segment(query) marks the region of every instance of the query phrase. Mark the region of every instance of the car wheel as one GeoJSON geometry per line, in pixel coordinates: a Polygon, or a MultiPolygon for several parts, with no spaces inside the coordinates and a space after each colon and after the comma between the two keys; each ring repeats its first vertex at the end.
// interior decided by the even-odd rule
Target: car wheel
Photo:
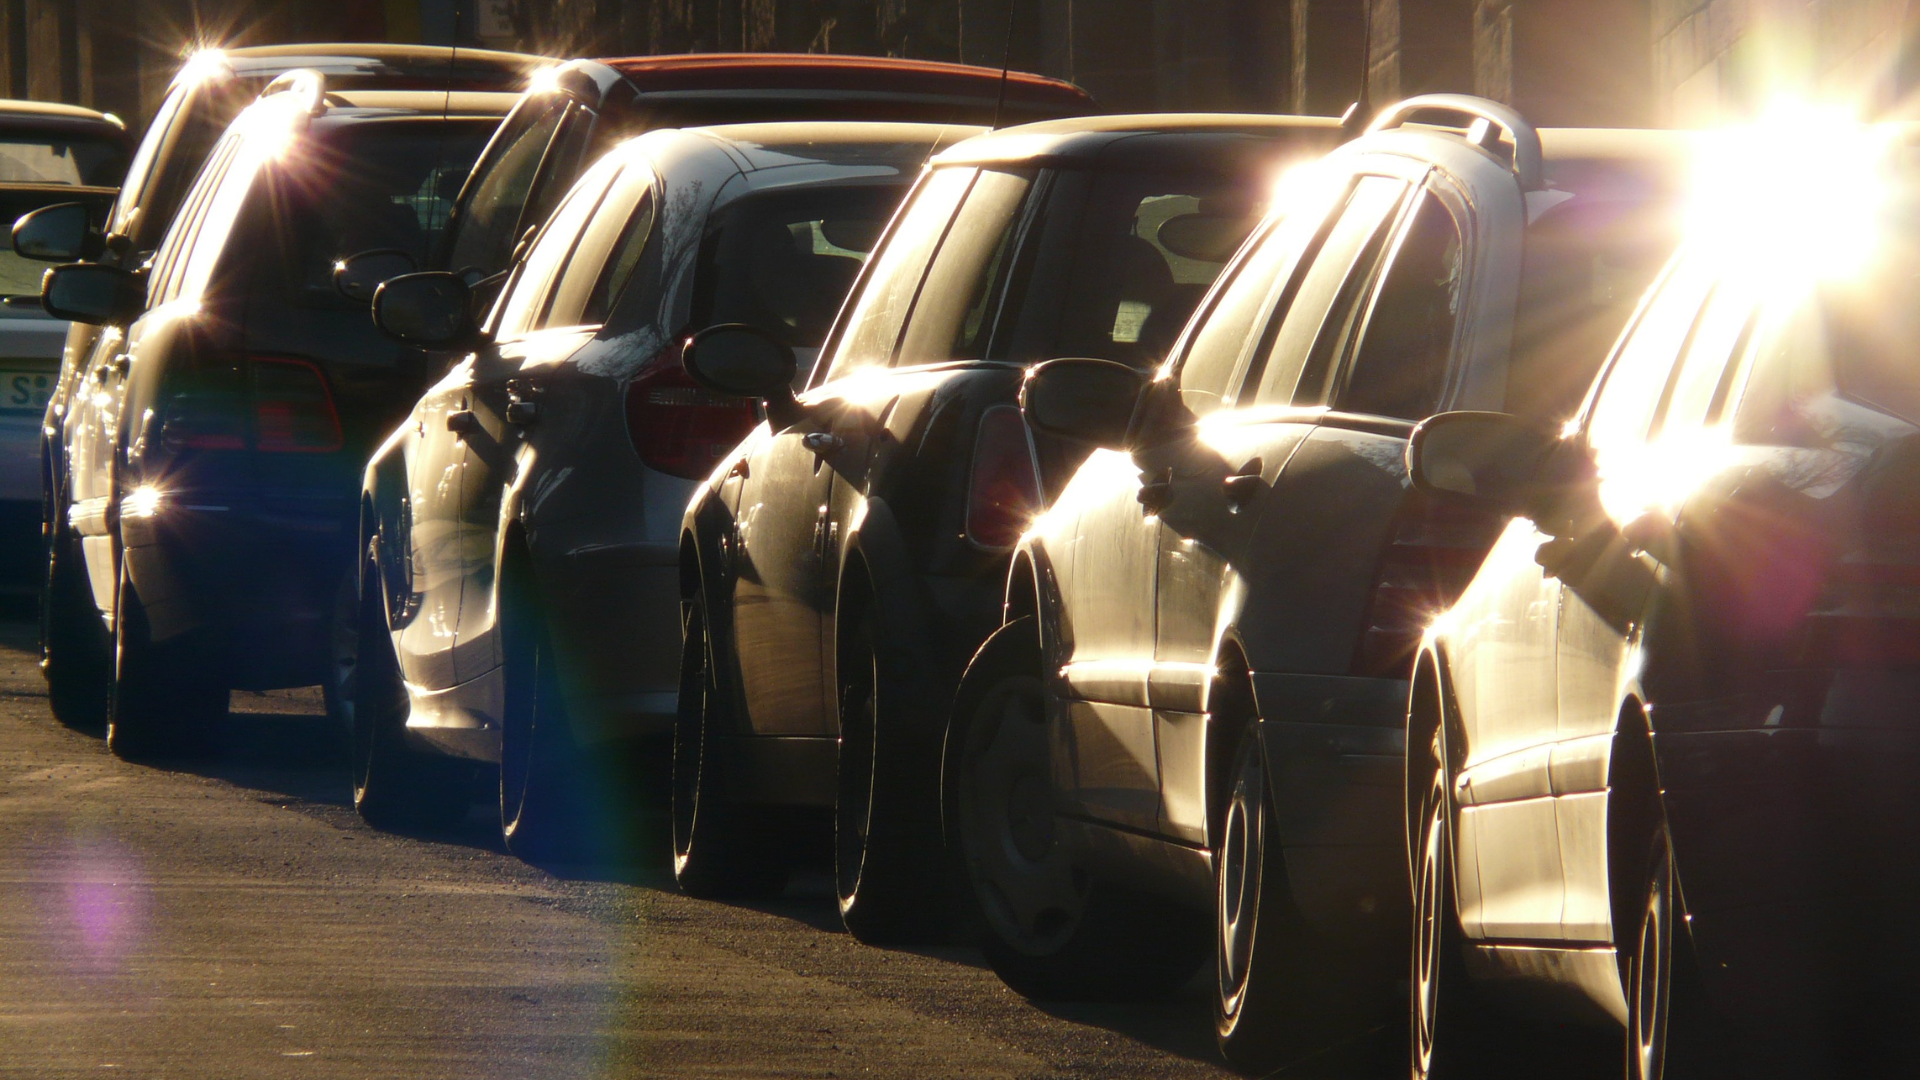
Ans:
{"type": "Polygon", "coordinates": [[[861,618],[836,665],[842,676],[835,832],[835,878],[842,921],[854,938],[873,945],[934,942],[947,936],[947,915],[940,901],[937,812],[938,784],[937,758],[897,724],[881,728],[882,700],[896,683],[883,678],[884,663],[875,645],[880,636],[871,611],[861,618]]]}
{"type": "Polygon", "coordinates": [[[100,731],[105,723],[112,672],[112,643],[95,603],[77,538],[58,520],[47,521],[46,579],[41,599],[41,669],[48,687],[52,713],[64,724],[80,730],[100,731]]]}
{"type": "Polygon", "coordinates": [[[779,845],[774,823],[766,812],[728,800],[722,790],[721,767],[713,751],[715,743],[732,719],[727,697],[716,679],[716,648],[710,632],[704,595],[697,593],[687,605],[677,713],[673,733],[672,780],[672,827],[675,879],[682,892],[701,898],[745,898],[773,896],[786,887],[790,866],[779,845]]]}
{"type": "Polygon", "coordinates": [[[109,687],[106,732],[107,748],[118,757],[131,760],[202,752],[209,748],[227,709],[228,689],[210,668],[208,643],[197,636],[179,638],[163,644],[153,642],[147,614],[133,584],[122,556],[116,591],[112,680],[109,687]]]}
{"type": "Polygon", "coordinates": [[[428,830],[446,829],[466,816],[472,800],[474,768],[463,762],[424,753],[408,745],[404,731],[410,705],[390,633],[378,570],[369,560],[357,602],[358,614],[350,640],[341,644],[352,655],[351,734],[352,799],[355,809],[366,823],[382,829],[428,830]]]}
{"type": "Polygon", "coordinates": [[[1426,776],[1426,782],[1410,784],[1410,792],[1418,801],[1409,819],[1412,828],[1414,915],[1411,982],[1411,1043],[1413,1080],[1446,1080],[1484,1075],[1478,1008],[1465,966],[1464,941],[1457,913],[1453,855],[1453,815],[1443,733],[1436,728],[1427,746],[1409,749],[1410,777],[1426,776]]]}
{"type": "Polygon", "coordinates": [[[1636,948],[1630,971],[1627,1080],[1659,1080],[1665,1076],[1672,982],[1673,920],[1676,911],[1672,861],[1664,827],[1656,835],[1652,848],[1636,948]]]}
{"type": "Polygon", "coordinates": [[[325,711],[341,733],[350,739],[354,728],[355,677],[358,658],[359,587],[358,575],[350,567],[337,584],[328,627],[328,661],[323,675],[322,688],[325,711]]]}
{"type": "Polygon", "coordinates": [[[1223,1055],[1242,1071],[1265,1072],[1280,1066],[1289,1053],[1309,1048],[1334,1028],[1325,1006],[1337,998],[1328,982],[1330,969],[1293,903],[1287,883],[1261,727],[1251,722],[1244,729],[1224,780],[1227,784],[1214,863],[1216,894],[1216,1032],[1223,1055]]]}
{"type": "Polygon", "coordinates": [[[604,805],[592,766],[578,750],[571,735],[551,634],[537,606],[523,598],[510,605],[502,627],[506,654],[504,709],[499,776],[499,807],[502,838],[514,855],[531,862],[582,860],[612,847],[590,821],[592,805],[604,805]]]}
{"type": "Polygon", "coordinates": [[[1077,865],[1056,834],[1040,648],[1035,619],[1023,616],[995,632],[976,655],[962,681],[947,742],[945,785],[951,848],[973,909],[969,918],[990,966],[1016,992],[1037,999],[1127,999],[1167,995],[1190,978],[1208,954],[1206,918],[1156,897],[1134,893],[1092,877],[1077,865]]]}

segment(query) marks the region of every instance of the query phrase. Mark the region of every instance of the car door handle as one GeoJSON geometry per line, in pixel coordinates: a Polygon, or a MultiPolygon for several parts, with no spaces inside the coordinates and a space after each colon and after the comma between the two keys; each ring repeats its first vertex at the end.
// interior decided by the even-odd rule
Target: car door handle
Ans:
{"type": "Polygon", "coordinates": [[[475,414],[471,410],[463,409],[449,412],[446,417],[447,430],[459,436],[464,436],[479,430],[480,425],[475,414]]]}
{"type": "Polygon", "coordinates": [[[522,426],[531,425],[537,421],[539,413],[539,404],[535,401],[510,401],[505,410],[505,418],[509,423],[522,426]]]}
{"type": "Polygon", "coordinates": [[[1138,501],[1148,513],[1157,513],[1172,501],[1173,493],[1172,471],[1170,467],[1152,474],[1143,482],[1136,496],[1138,501]]]}
{"type": "Polygon", "coordinates": [[[1243,507],[1268,489],[1262,478],[1263,460],[1257,457],[1243,465],[1237,473],[1223,479],[1223,489],[1227,498],[1236,508],[1243,507]]]}
{"type": "Polygon", "coordinates": [[[811,432],[802,436],[801,440],[804,447],[815,454],[825,454],[843,449],[845,445],[845,440],[831,432],[811,432]]]}

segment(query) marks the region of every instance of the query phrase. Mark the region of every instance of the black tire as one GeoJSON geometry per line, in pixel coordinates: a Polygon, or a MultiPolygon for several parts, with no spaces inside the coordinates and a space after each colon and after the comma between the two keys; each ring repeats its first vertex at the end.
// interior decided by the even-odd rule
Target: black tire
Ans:
{"type": "Polygon", "coordinates": [[[717,651],[710,632],[704,595],[698,593],[685,607],[681,677],[673,739],[672,782],[673,865],[676,882],[683,893],[702,898],[762,898],[778,894],[785,886],[792,867],[788,849],[770,811],[730,801],[724,796],[724,778],[714,750],[715,741],[733,727],[730,700],[717,678],[717,651]]]}
{"type": "Polygon", "coordinates": [[[353,656],[350,699],[352,790],[353,805],[362,819],[378,829],[444,831],[466,816],[472,801],[475,767],[462,761],[423,753],[408,744],[404,730],[410,706],[391,637],[379,571],[370,558],[360,580],[357,619],[351,641],[343,643],[353,656]]]}
{"type": "Polygon", "coordinates": [[[1674,921],[1677,915],[1673,865],[1665,826],[1660,827],[1652,842],[1632,961],[1628,969],[1628,1006],[1626,1080],[1662,1080],[1667,1075],[1670,1011],[1673,983],[1674,921]]]}
{"type": "Polygon", "coordinates": [[[1495,1075],[1480,1004],[1466,969],[1464,936],[1459,924],[1454,873],[1454,830],[1456,818],[1451,800],[1444,732],[1437,726],[1426,745],[1408,746],[1409,813],[1414,901],[1411,984],[1411,1080],[1452,1080],[1495,1075]]]}
{"type": "Polygon", "coordinates": [[[336,586],[327,634],[328,658],[321,682],[325,711],[344,738],[351,740],[354,727],[353,721],[360,613],[358,573],[350,566],[336,586]]]}
{"type": "Polygon", "coordinates": [[[581,754],[573,738],[549,627],[525,580],[517,577],[504,583],[508,596],[501,628],[506,655],[504,706],[499,777],[499,810],[502,839],[513,854],[531,863],[593,860],[622,846],[607,833],[619,816],[611,811],[599,770],[581,754]]]}
{"type": "Polygon", "coordinates": [[[1288,883],[1262,729],[1258,723],[1246,723],[1224,778],[1218,846],[1214,856],[1216,890],[1214,1014],[1218,1041],[1224,1056],[1241,1072],[1265,1073],[1348,1032],[1337,1009],[1352,999],[1346,976],[1355,968],[1323,946],[1294,903],[1288,883]]]}
{"type": "Polygon", "coordinates": [[[50,512],[45,526],[47,539],[46,578],[41,600],[41,670],[48,686],[51,710],[59,722],[81,731],[104,732],[113,667],[113,642],[95,602],[77,537],[50,512]]]}
{"type": "Polygon", "coordinates": [[[837,658],[841,730],[838,761],[834,859],[837,896],[843,923],[856,939],[869,944],[892,945],[937,942],[950,936],[942,889],[938,817],[939,781],[938,754],[933,741],[917,734],[903,705],[909,691],[897,674],[889,678],[887,663],[875,645],[883,638],[871,611],[861,617],[837,658]],[[893,722],[882,727],[883,715],[893,722]]]}
{"type": "Polygon", "coordinates": [[[1211,928],[1205,914],[1089,876],[1055,836],[1041,653],[1036,620],[1024,616],[998,629],[976,653],[961,683],[946,744],[943,784],[949,847],[967,910],[965,919],[990,965],[1008,986],[1026,997],[1044,1000],[1126,1000],[1166,996],[1184,984],[1207,958],[1211,928]]]}
{"type": "Polygon", "coordinates": [[[165,643],[153,642],[147,614],[121,557],[115,604],[113,667],[106,721],[107,749],[125,760],[201,754],[212,746],[228,706],[228,689],[216,669],[218,651],[203,635],[185,635],[165,643]]]}

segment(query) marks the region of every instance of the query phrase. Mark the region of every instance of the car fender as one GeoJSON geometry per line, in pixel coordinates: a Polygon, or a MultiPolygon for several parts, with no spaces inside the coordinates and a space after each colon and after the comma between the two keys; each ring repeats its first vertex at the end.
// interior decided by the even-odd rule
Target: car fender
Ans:
{"type": "Polygon", "coordinates": [[[844,645],[842,631],[851,629],[851,621],[844,618],[854,597],[864,594],[865,602],[872,605],[885,628],[887,643],[914,682],[925,682],[940,672],[939,655],[956,650],[939,648],[947,631],[933,615],[936,607],[926,583],[910,559],[900,525],[885,498],[865,498],[855,509],[848,534],[842,547],[834,613],[835,656],[834,669],[826,674],[838,684],[838,654],[844,645]]]}

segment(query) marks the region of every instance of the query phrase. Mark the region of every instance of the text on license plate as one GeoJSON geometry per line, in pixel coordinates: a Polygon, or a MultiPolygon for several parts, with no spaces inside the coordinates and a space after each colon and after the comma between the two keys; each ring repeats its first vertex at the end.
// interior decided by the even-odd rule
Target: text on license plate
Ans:
{"type": "Polygon", "coordinates": [[[0,367],[0,416],[39,416],[43,414],[57,378],[57,372],[45,370],[23,370],[0,367]]]}

